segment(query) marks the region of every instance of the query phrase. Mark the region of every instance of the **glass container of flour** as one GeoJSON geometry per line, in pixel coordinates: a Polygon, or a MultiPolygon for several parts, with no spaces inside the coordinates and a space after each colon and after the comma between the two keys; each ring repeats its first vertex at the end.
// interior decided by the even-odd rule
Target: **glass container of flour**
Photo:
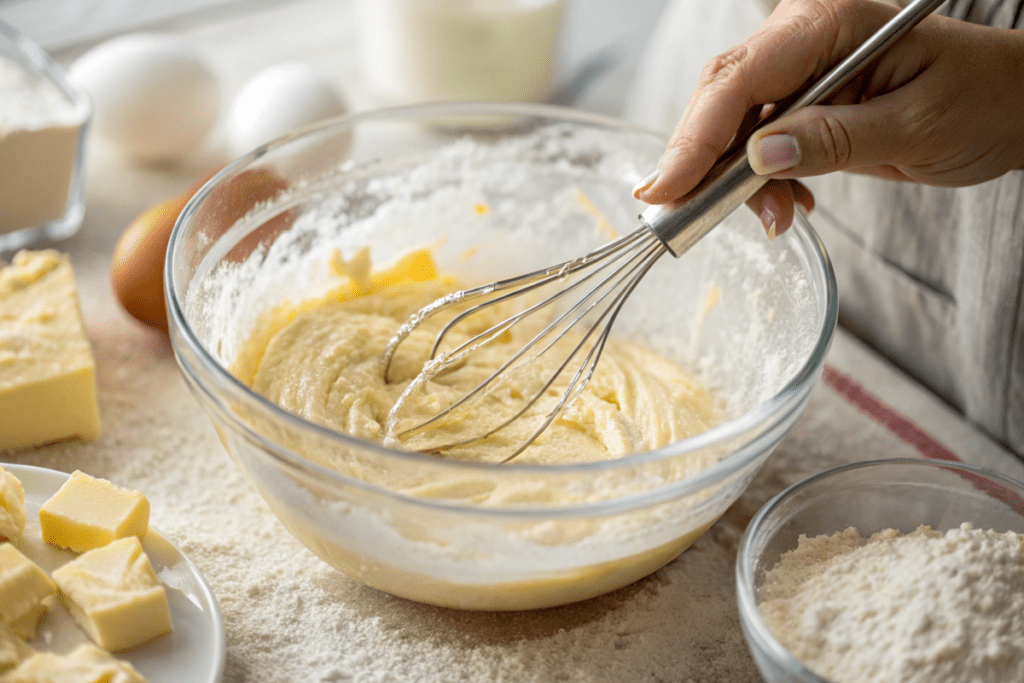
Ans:
{"type": "Polygon", "coordinates": [[[1020,618],[1024,602],[1024,483],[964,463],[921,459],[896,459],[857,463],[822,472],[788,488],[763,507],[750,524],[741,543],[736,573],[739,611],[748,646],[764,679],[770,683],[878,683],[892,681],[939,683],[1024,680],[1024,647],[1020,618]]]}
{"type": "MultiPolygon", "coordinates": [[[[803,410],[820,371],[837,315],[835,284],[826,254],[803,217],[784,237],[770,243],[754,214],[741,210],[681,259],[664,259],[650,270],[616,320],[613,343],[641,345],[659,358],[632,366],[682,389],[685,382],[668,364],[686,369],[717,398],[714,425],[646,447],[620,449],[607,438],[608,457],[582,458],[594,423],[610,428],[603,433],[631,437],[624,415],[640,413],[653,431],[662,427],[661,410],[679,405],[636,388],[582,396],[550,431],[558,458],[540,462],[527,452],[507,465],[414,452],[381,439],[375,397],[382,394],[383,345],[409,313],[392,314],[403,294],[453,278],[471,286],[582,255],[636,225],[640,208],[630,189],[662,153],[665,139],[617,121],[551,106],[461,103],[425,105],[364,113],[314,126],[257,150],[220,172],[186,205],[170,238],[165,281],[173,346],[184,376],[217,429],[226,449],[289,531],[326,561],[357,581],[409,599],[455,608],[515,610],[559,605],[602,594],[644,577],[679,555],[726,511],[803,410]],[[253,192],[267,199],[239,218],[236,194],[253,192]],[[265,373],[297,402],[258,384],[265,373]],[[305,412],[328,407],[333,419],[305,412]],[[306,348],[286,347],[291,338],[306,348]]],[[[617,367],[610,350],[599,367],[617,367]]]]}
{"type": "Polygon", "coordinates": [[[0,252],[11,252],[22,247],[67,238],[79,229],[84,215],[83,177],[83,146],[91,110],[87,95],[67,85],[62,69],[34,42],[11,26],[0,20],[0,252]]]}

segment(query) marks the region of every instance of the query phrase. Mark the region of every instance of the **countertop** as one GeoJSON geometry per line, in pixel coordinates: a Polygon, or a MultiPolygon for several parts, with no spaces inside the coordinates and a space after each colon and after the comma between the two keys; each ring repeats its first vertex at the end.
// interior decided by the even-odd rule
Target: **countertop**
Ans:
{"type": "MultiPolygon", "coordinates": [[[[152,523],[195,562],[214,590],[224,617],[228,653],[223,678],[226,683],[294,681],[753,681],[758,677],[740,631],[731,578],[736,545],[746,522],[769,497],[810,474],[841,463],[888,457],[926,457],[964,460],[1024,480],[1024,464],[842,329],[837,331],[823,376],[806,411],[726,517],[686,553],[649,578],[600,598],[562,608],[510,614],[460,612],[416,604],[361,586],[332,569],[290,537],[226,455],[212,427],[182,381],[166,338],[129,318],[118,306],[109,284],[110,253],[119,234],[142,209],[177,194],[223,161],[216,149],[173,166],[136,166],[96,144],[88,153],[86,218],[78,235],[56,246],[70,255],[76,270],[86,327],[96,355],[103,434],[94,444],[73,442],[5,455],[4,460],[68,471],[79,469],[146,492],[152,503],[152,523]]],[[[247,11],[223,11],[163,25],[197,42],[216,65],[230,89],[260,67],[285,59],[308,59],[337,75],[354,110],[373,105],[359,91],[351,44],[350,2],[306,0],[252,5],[247,11]]],[[[635,45],[663,3],[651,2],[629,21],[618,21],[613,11],[626,3],[610,3],[606,23],[588,25],[578,2],[570,15],[563,55],[563,78],[608,45],[620,58],[574,101],[577,106],[616,115],[626,94],[635,45]]],[[[57,58],[68,62],[84,45],[59,49],[57,58]]]]}

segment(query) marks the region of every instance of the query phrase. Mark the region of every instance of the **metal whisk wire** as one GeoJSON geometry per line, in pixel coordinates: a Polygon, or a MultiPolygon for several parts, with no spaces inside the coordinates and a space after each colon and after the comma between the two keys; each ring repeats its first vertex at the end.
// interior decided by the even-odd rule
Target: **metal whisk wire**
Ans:
{"type": "Polygon", "coordinates": [[[424,370],[409,386],[392,409],[385,426],[385,432],[397,439],[442,421],[455,411],[486,391],[513,368],[532,363],[553,349],[600,306],[600,312],[542,386],[525,399],[518,411],[482,433],[460,441],[431,446],[430,451],[439,453],[489,437],[528,413],[580,355],[579,367],[541,423],[503,462],[513,459],[535,441],[566,405],[571,404],[589,383],[619,311],[642,278],[667,249],[662,241],[646,228],[641,228],[584,256],[529,274],[453,294],[424,308],[405,325],[387,347],[384,360],[386,377],[398,345],[427,318],[453,306],[500,292],[505,292],[461,312],[445,325],[436,337],[424,370]],[[499,337],[525,318],[535,315],[542,309],[553,305],[589,284],[589,288],[516,351],[485,379],[455,402],[425,421],[395,434],[395,424],[407,399],[440,373],[459,364],[469,354],[499,337]],[[443,339],[459,325],[483,310],[520,297],[551,284],[562,285],[552,295],[504,319],[438,356],[443,339]],[[582,271],[587,271],[575,279],[571,278],[582,271]]]}

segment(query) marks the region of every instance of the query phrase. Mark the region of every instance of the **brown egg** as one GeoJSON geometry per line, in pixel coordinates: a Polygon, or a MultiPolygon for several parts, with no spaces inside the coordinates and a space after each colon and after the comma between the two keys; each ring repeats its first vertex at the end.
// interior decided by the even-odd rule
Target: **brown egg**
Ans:
{"type": "MultiPolygon", "coordinates": [[[[128,313],[141,322],[164,332],[168,331],[168,324],[163,285],[164,260],[171,231],[180,213],[189,200],[209,178],[211,174],[185,192],[142,213],[125,230],[114,249],[111,267],[111,280],[117,298],[128,313]]],[[[257,203],[271,199],[287,187],[286,182],[270,169],[249,169],[215,189],[201,211],[195,218],[200,228],[214,239],[228,229],[257,203]]],[[[253,238],[271,239],[291,224],[292,215],[287,212],[270,221],[253,238]]],[[[246,239],[235,248],[244,247],[251,252],[253,240],[246,239]]]]}
{"type": "Polygon", "coordinates": [[[111,266],[111,280],[115,294],[126,311],[140,322],[166,332],[168,328],[163,289],[163,267],[167,244],[176,219],[188,201],[210,176],[207,176],[183,193],[169,200],[156,205],[139,215],[126,229],[115,246],[111,266]]]}
{"type": "MultiPolygon", "coordinates": [[[[288,188],[287,182],[273,170],[266,168],[250,168],[214,188],[208,199],[194,217],[195,225],[212,241],[217,240],[251,209],[257,204],[271,200],[288,188]]],[[[224,259],[231,261],[244,261],[251,252],[262,244],[268,245],[282,232],[290,227],[294,219],[294,211],[285,211],[273,217],[254,229],[235,246],[224,259]]]]}

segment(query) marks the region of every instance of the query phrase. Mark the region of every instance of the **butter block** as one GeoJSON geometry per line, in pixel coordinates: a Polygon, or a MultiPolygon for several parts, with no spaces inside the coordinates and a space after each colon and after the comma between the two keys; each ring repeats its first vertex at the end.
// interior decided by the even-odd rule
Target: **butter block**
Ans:
{"type": "Polygon", "coordinates": [[[52,575],[72,616],[98,646],[109,651],[119,651],[138,646],[172,630],[169,606],[164,587],[158,580],[138,538],[131,536],[85,553],[54,571],[52,575]]]}
{"type": "Polygon", "coordinates": [[[9,267],[0,269],[0,449],[17,449],[76,437],[89,441],[98,437],[100,427],[93,354],[82,323],[73,271],[70,262],[56,250],[18,251],[9,267]]]}
{"type": "Polygon", "coordinates": [[[41,568],[21,553],[16,547],[9,543],[2,543],[0,547],[0,622],[7,625],[25,618],[28,613],[37,614],[37,608],[44,599],[56,592],[57,587],[41,568]]]}
{"type": "Polygon", "coordinates": [[[84,644],[64,656],[49,652],[38,652],[23,661],[14,669],[0,675],[0,683],[147,683],[146,679],[128,662],[120,661],[108,653],[91,644],[84,644]]]}
{"type": "Polygon", "coordinates": [[[0,467],[0,541],[13,541],[20,537],[24,529],[26,519],[24,501],[24,490],[19,480],[11,473],[0,467]]]}
{"type": "Polygon", "coordinates": [[[76,470],[63,485],[39,510],[39,518],[43,539],[48,543],[77,552],[101,547],[115,540],[131,536],[144,537],[148,527],[150,509],[148,499],[140,492],[120,487],[106,480],[94,477],[76,470]]]}
{"type": "Polygon", "coordinates": [[[34,652],[12,629],[0,624],[0,671],[5,671],[15,667],[22,661],[31,656],[34,652]]]}

